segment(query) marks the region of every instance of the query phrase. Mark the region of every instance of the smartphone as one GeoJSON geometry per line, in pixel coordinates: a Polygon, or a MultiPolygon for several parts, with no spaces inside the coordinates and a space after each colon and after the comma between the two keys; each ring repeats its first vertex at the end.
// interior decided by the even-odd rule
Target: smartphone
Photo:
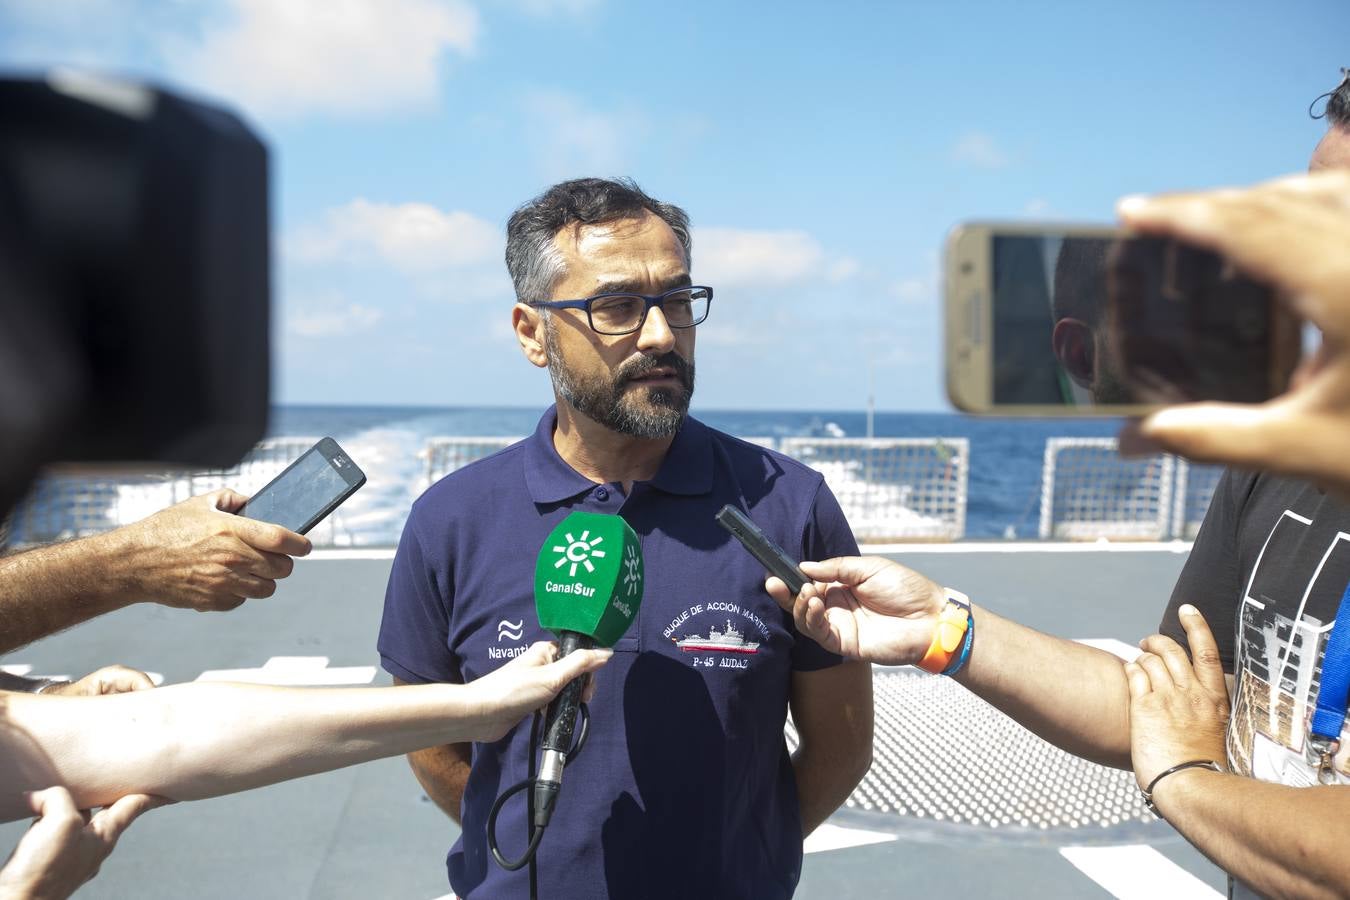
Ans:
{"type": "Polygon", "coordinates": [[[793,559],[766,535],[747,516],[734,506],[726,505],[715,516],[716,522],[739,541],[765,568],[768,572],[784,581],[793,596],[797,595],[808,581],[793,559]]]}
{"type": "Polygon", "coordinates": [[[1134,236],[1114,228],[1033,223],[974,223],[958,226],[948,237],[945,262],[946,388],[952,403],[963,411],[1007,415],[1139,415],[1168,404],[1205,400],[1259,403],[1285,392],[1302,353],[1302,323],[1279,302],[1270,287],[1245,276],[1223,258],[1204,249],[1163,238],[1134,236]]]}
{"type": "Polygon", "coordinates": [[[240,515],[277,524],[304,535],[341,504],[365,483],[367,477],[332,437],[324,437],[284,470],[274,479],[255,493],[240,511],[240,515]]]}

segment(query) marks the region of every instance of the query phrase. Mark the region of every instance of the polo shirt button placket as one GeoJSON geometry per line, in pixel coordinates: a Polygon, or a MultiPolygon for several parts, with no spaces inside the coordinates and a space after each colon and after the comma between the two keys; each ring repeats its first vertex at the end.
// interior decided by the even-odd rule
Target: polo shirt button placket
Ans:
{"type": "Polygon", "coordinates": [[[597,488],[595,492],[596,498],[600,501],[607,501],[609,497],[609,490],[603,485],[597,488]]]}

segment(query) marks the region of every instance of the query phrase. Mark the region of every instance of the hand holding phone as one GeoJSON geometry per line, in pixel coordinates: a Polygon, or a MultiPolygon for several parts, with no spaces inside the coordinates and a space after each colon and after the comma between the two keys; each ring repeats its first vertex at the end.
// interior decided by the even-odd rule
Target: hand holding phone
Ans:
{"type": "Polygon", "coordinates": [[[366,482],[366,476],[332,437],[324,437],[274,479],[254,494],[240,511],[240,515],[280,525],[304,535],[366,482]]]}

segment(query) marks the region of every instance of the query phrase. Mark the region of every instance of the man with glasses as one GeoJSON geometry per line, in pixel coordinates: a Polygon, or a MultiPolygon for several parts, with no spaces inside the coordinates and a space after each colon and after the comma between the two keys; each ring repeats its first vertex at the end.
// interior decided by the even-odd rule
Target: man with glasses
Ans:
{"type": "MultiPolygon", "coordinates": [[[[640,536],[645,562],[645,595],[636,620],[595,685],[586,750],[567,760],[565,786],[535,859],[536,871],[505,872],[488,854],[485,825],[496,796],[533,772],[537,757],[529,721],[492,745],[448,745],[409,756],[418,781],[464,831],[446,860],[452,886],[461,897],[790,897],[799,878],[803,838],[845,800],[870,764],[872,717],[870,668],[845,661],[796,634],[792,622],[763,591],[763,569],[713,521],[725,503],[744,509],[788,552],[805,559],[857,552],[849,527],[821,476],[809,467],[709,428],[687,414],[694,386],[695,328],[708,317],[714,290],[691,281],[689,220],[683,210],[649,197],[629,181],[586,179],[560,183],[516,211],[509,222],[506,258],[517,296],[511,320],[525,359],[550,372],[556,400],[530,438],[444,478],[414,504],[393,567],[378,646],[385,668],[400,682],[470,682],[545,635],[537,624],[532,588],[535,558],[551,529],[573,510],[621,515],[640,536]],[[783,728],[790,707],[798,744],[790,754],[783,728]]],[[[526,803],[519,798],[503,806],[496,828],[505,857],[519,857],[528,836],[526,803]]]]}

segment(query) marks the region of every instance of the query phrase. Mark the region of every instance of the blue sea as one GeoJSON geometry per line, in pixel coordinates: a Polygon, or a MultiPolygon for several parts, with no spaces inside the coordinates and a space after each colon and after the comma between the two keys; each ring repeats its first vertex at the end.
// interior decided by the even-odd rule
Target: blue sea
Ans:
{"type": "MultiPolygon", "coordinates": [[[[395,543],[402,519],[424,484],[425,463],[418,455],[432,436],[525,436],[534,430],[542,410],[501,407],[375,407],[286,405],[273,408],[268,436],[333,436],[367,472],[368,483],[342,509],[345,524],[363,534],[362,543],[395,543]]],[[[969,439],[970,451],[966,539],[1035,538],[1038,520],[1041,474],[1046,439],[1053,436],[1115,436],[1120,421],[1107,419],[1021,419],[977,418],[954,413],[876,412],[873,422],[874,437],[957,437],[969,439]]],[[[711,426],[738,436],[801,437],[866,437],[867,417],[862,411],[761,411],[695,410],[692,414],[711,426]]]]}

